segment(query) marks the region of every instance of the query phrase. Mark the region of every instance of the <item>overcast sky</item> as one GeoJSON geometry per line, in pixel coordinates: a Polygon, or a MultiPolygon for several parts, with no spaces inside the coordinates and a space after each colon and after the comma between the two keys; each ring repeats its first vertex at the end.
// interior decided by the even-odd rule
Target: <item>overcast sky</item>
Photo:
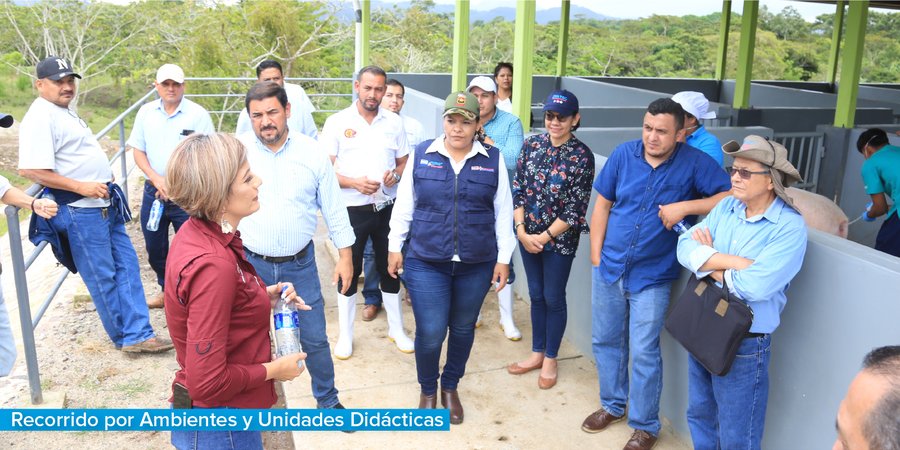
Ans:
{"type": "MultiPolygon", "coordinates": [[[[635,1],[613,0],[572,0],[572,4],[587,8],[604,15],[619,18],[635,18],[648,17],[654,14],[679,16],[688,15],[706,15],[713,12],[721,11],[722,0],[641,0],[635,1]]],[[[836,8],[832,5],[819,4],[796,1],[772,0],[761,0],[761,4],[766,6],[772,12],[777,13],[787,6],[792,6],[808,21],[813,21],[817,15],[834,12],[836,8]]],[[[512,0],[471,0],[470,8],[476,10],[488,10],[502,6],[515,7],[516,2],[512,0]]],[[[549,9],[560,6],[560,0],[537,0],[537,9],[549,9]]],[[[734,12],[740,13],[743,7],[743,1],[732,1],[732,8],[734,12]]],[[[435,3],[446,4],[453,4],[455,0],[435,0],[435,3]]],[[[402,0],[382,0],[397,2],[402,0]]]]}

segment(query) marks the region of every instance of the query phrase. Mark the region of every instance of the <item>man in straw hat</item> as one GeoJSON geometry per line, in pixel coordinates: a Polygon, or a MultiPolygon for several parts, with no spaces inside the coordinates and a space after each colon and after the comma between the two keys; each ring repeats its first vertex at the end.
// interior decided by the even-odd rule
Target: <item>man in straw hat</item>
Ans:
{"type": "Polygon", "coordinates": [[[802,179],[787,158],[787,151],[781,144],[751,134],[740,144],[732,140],[723,146],[724,152],[735,159],[731,168],[732,195],[724,199],[713,208],[707,217],[679,238],[677,253],[679,262],[699,277],[709,276],[719,282],[725,281],[732,294],[745,301],[754,313],[752,326],[740,345],[734,364],[725,376],[713,375],[689,355],[689,401],[687,417],[694,448],[746,448],[749,440],[750,448],[757,449],[761,447],[768,393],[768,369],[772,334],[779,324],[781,312],[787,301],[785,293],[791,281],[801,268],[806,248],[807,232],[803,218],[785,192],[785,187],[802,179]]]}

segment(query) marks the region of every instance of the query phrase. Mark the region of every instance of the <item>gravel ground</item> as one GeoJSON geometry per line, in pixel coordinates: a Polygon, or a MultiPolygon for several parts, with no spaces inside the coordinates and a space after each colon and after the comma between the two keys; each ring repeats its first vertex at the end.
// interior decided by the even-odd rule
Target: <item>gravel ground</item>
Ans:
{"type": "MultiPolygon", "coordinates": [[[[55,299],[36,330],[37,350],[42,385],[46,399],[66,395],[65,408],[167,408],[171,382],[178,367],[174,351],[158,355],[131,356],[115,349],[104,332],[93,304],[87,299],[85,287],[77,275],[70,275],[61,291],[62,297],[55,299]]],[[[168,432],[0,432],[0,448],[45,449],[118,448],[143,449],[170,448],[168,432]]],[[[23,353],[20,351],[16,366],[9,377],[0,378],[0,408],[31,408],[23,353]]],[[[160,292],[147,260],[137,216],[140,204],[132,199],[135,220],[126,227],[138,253],[144,285],[149,298],[160,292]]],[[[12,133],[4,133],[0,150],[0,166],[14,171],[16,163],[12,133]]],[[[269,449],[293,449],[293,443],[289,432],[263,433],[265,447],[269,449]]],[[[36,291],[59,271],[50,265],[44,273],[29,273],[31,295],[43,297],[44,293],[36,291]]],[[[150,310],[151,323],[158,334],[168,338],[164,310],[150,310]]],[[[131,199],[139,198],[142,187],[140,182],[130,182],[131,199]]],[[[276,383],[279,399],[276,408],[283,408],[283,397],[280,383],[276,383]]],[[[14,293],[6,290],[7,305],[15,302],[14,293]]],[[[17,323],[19,318],[16,312],[9,318],[17,323]]],[[[20,336],[16,331],[16,339],[21,345],[20,336]]]]}

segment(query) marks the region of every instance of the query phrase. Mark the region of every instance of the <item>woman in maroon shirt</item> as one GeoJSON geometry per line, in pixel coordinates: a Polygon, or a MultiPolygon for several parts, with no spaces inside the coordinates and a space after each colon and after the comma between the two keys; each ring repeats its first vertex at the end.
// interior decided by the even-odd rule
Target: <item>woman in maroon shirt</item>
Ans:
{"type": "MultiPolygon", "coordinates": [[[[269,408],[276,402],[274,380],[285,381],[297,377],[302,371],[297,364],[306,354],[299,353],[272,360],[269,326],[274,301],[279,297],[282,285],[288,285],[287,294],[302,309],[309,309],[295,293],[293,287],[286,283],[265,287],[260,281],[254,268],[246,259],[237,227],[240,220],[259,209],[258,190],[261,180],[250,171],[244,146],[232,136],[220,134],[195,134],[185,139],[174,151],[167,166],[166,185],[160,192],[182,207],[191,217],[176,234],[167,259],[166,276],[171,281],[165,291],[166,318],[180,368],[175,377],[173,389],[186,386],[193,408],[269,408]]],[[[259,431],[172,431],[172,444],[177,448],[263,448],[259,431]]]]}

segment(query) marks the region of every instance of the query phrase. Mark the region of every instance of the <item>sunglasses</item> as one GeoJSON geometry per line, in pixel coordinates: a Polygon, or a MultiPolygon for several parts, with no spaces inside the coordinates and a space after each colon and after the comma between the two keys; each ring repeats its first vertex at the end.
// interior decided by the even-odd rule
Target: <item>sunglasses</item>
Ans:
{"type": "Polygon", "coordinates": [[[545,112],[544,115],[545,121],[550,122],[554,121],[555,120],[560,123],[567,120],[573,116],[565,116],[560,114],[556,114],[551,112],[545,112]]]}
{"type": "Polygon", "coordinates": [[[772,172],[768,170],[762,171],[751,171],[747,169],[741,168],[730,167],[726,169],[730,176],[734,176],[735,172],[739,175],[741,179],[745,180],[749,180],[752,175],[758,174],[760,175],[765,174],[769,174],[772,172]]]}

